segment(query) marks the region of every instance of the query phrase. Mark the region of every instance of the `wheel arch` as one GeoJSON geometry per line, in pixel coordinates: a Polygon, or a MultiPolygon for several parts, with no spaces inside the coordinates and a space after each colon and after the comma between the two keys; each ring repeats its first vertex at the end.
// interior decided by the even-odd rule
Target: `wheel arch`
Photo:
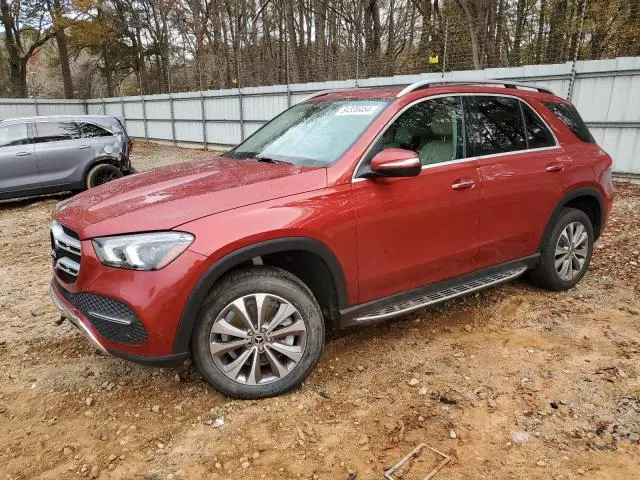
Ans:
{"type": "Polygon", "coordinates": [[[545,228],[544,233],[540,240],[540,249],[544,240],[552,229],[554,224],[563,208],[567,207],[576,208],[585,212],[592,222],[595,240],[597,239],[602,231],[605,221],[604,217],[605,213],[605,207],[602,195],[595,187],[582,187],[570,191],[564,195],[556,205],[550,216],[545,228]]]}
{"type": "MultiPolygon", "coordinates": [[[[335,295],[335,305],[331,305],[332,299],[325,296],[324,300],[329,302],[328,309],[329,316],[334,315],[339,315],[339,311],[347,306],[347,290],[345,277],[341,266],[335,254],[323,243],[316,239],[305,237],[288,237],[264,241],[243,247],[227,254],[210,266],[192,290],[183,309],[173,342],[173,353],[180,353],[188,351],[193,330],[199,314],[202,303],[213,286],[225,275],[238,267],[249,264],[259,257],[265,265],[270,265],[283,268],[297,276],[310,288],[315,295],[335,295]],[[331,280],[332,284],[327,290],[326,282],[318,282],[314,285],[309,285],[309,277],[305,278],[304,270],[293,268],[287,268],[286,256],[293,253],[300,255],[311,255],[320,262],[316,266],[323,265],[328,276],[324,280],[331,280]]],[[[294,265],[298,262],[292,261],[288,265],[294,265]]],[[[316,273],[312,268],[308,273],[316,273]]],[[[326,303],[317,298],[320,304],[326,303]]]]}

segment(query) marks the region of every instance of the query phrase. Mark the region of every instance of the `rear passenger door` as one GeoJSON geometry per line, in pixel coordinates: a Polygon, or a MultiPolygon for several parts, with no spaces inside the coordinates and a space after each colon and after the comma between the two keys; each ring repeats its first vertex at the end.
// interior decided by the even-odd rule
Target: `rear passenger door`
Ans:
{"type": "Polygon", "coordinates": [[[552,132],[532,107],[519,98],[499,95],[466,96],[466,111],[467,151],[476,158],[483,187],[482,204],[478,234],[478,268],[500,264],[536,253],[540,239],[540,233],[546,225],[548,213],[552,210],[563,190],[563,171],[572,167],[570,161],[559,146],[552,132]]]}
{"type": "Polygon", "coordinates": [[[42,187],[64,186],[69,185],[73,188],[80,187],[84,171],[84,165],[83,161],[87,155],[85,146],[81,143],[79,130],[76,122],[66,120],[39,122],[34,124],[36,131],[36,156],[42,187]]]}
{"type": "Polygon", "coordinates": [[[21,191],[27,194],[34,193],[40,186],[33,143],[29,136],[29,127],[27,123],[15,124],[0,126],[0,195],[21,191]]]}

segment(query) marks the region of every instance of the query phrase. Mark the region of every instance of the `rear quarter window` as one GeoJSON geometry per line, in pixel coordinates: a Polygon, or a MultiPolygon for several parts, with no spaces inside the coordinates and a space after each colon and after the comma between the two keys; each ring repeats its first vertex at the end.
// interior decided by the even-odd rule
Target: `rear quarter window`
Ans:
{"type": "Polygon", "coordinates": [[[555,146],[556,144],[554,137],[540,117],[528,105],[523,102],[520,103],[525,121],[525,129],[527,137],[528,147],[530,149],[542,148],[555,146]]]}
{"type": "Polygon", "coordinates": [[[587,143],[595,143],[595,140],[577,111],[573,105],[559,102],[544,102],[544,105],[574,133],[578,138],[587,143]]]}
{"type": "Polygon", "coordinates": [[[110,136],[113,134],[104,128],[94,124],[88,123],[80,123],[79,126],[80,134],[82,138],[89,138],[110,136]]]}

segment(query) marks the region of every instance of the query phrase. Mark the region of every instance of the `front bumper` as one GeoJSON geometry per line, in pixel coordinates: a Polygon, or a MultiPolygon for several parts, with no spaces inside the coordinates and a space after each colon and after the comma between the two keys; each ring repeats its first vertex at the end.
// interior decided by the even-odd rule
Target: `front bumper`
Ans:
{"type": "Polygon", "coordinates": [[[50,287],[50,294],[54,304],[60,311],[61,315],[68,320],[81,331],[82,331],[93,346],[104,353],[109,353],[105,347],[101,344],[93,333],[84,323],[79,316],[74,313],[64,304],[65,300],[58,297],[58,295],[55,291],[55,287],[53,283],[50,287]]]}
{"type": "Polygon", "coordinates": [[[50,288],[50,293],[53,303],[59,310],[62,317],[68,320],[85,335],[90,344],[104,354],[110,354],[123,359],[145,365],[152,366],[174,366],[182,364],[189,356],[189,352],[159,356],[150,356],[134,354],[105,345],[95,328],[83,313],[67,300],[60,290],[62,289],[54,278],[51,283],[50,288]]]}

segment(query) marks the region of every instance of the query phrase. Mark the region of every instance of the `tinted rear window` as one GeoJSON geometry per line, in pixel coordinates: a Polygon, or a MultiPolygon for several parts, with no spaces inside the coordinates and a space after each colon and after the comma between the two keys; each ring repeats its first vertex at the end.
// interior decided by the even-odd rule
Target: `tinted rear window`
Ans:
{"type": "Polygon", "coordinates": [[[466,116],[467,150],[467,156],[482,156],[522,150],[527,148],[524,126],[518,100],[510,97],[488,96],[471,96],[466,98],[468,108],[466,116]]]}
{"type": "Polygon", "coordinates": [[[595,141],[579,114],[573,105],[556,102],[544,102],[544,105],[552,112],[579,138],[583,141],[589,143],[595,143],[595,141]]]}

